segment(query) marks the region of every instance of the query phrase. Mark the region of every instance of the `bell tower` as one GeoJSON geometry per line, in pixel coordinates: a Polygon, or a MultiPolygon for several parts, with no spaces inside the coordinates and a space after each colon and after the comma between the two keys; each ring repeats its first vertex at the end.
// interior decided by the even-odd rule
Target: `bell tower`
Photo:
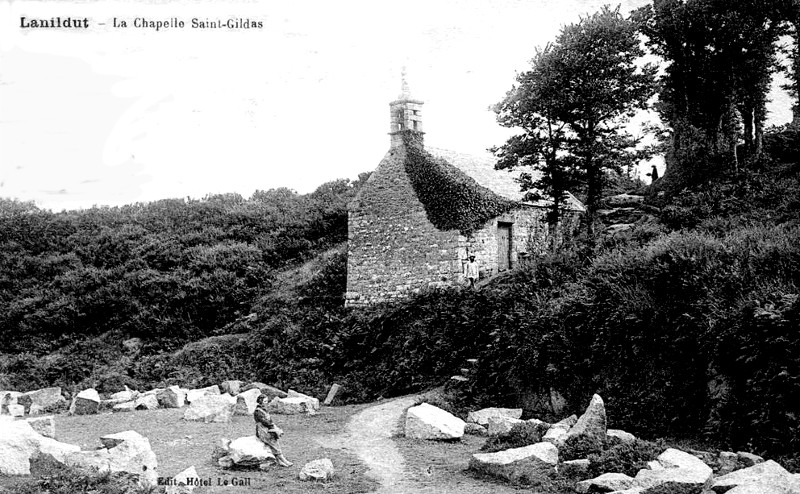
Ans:
{"type": "Polygon", "coordinates": [[[393,101],[389,104],[390,110],[390,128],[391,148],[393,149],[403,144],[402,132],[406,130],[411,130],[418,134],[421,143],[424,132],[422,126],[421,108],[423,104],[422,100],[417,100],[411,97],[406,77],[406,71],[404,66],[401,73],[401,92],[397,100],[393,101]]]}

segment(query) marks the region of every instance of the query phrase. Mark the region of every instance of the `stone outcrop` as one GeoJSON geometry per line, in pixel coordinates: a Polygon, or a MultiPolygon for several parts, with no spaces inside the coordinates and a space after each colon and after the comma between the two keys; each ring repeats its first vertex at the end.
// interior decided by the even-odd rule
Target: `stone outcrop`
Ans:
{"type": "Polygon", "coordinates": [[[795,492],[800,492],[800,482],[789,472],[780,465],[772,460],[768,460],[727,474],[713,479],[711,485],[711,489],[717,494],[721,494],[727,492],[732,492],[732,489],[738,486],[768,486],[772,488],[784,489],[785,492],[789,492],[791,487],[798,490],[795,492]]]}
{"type": "Polygon", "coordinates": [[[407,438],[431,440],[456,440],[461,438],[464,433],[464,421],[445,411],[439,408],[426,403],[409,408],[406,413],[405,428],[405,435],[407,438]]]}
{"type": "Polygon", "coordinates": [[[96,414],[99,409],[101,400],[97,391],[93,388],[89,388],[78,393],[73,400],[70,406],[69,413],[72,415],[96,414]]]}
{"type": "Polygon", "coordinates": [[[595,439],[601,442],[606,436],[607,432],[606,423],[606,414],[604,404],[602,399],[599,395],[595,394],[592,398],[589,405],[584,413],[578,419],[574,426],[569,430],[564,438],[565,441],[573,437],[585,437],[595,439]]]}
{"type": "Polygon", "coordinates": [[[635,478],[638,487],[642,489],[642,494],[648,494],[666,491],[678,494],[689,494],[700,491],[712,476],[712,469],[698,458],[686,452],[669,448],[656,459],[663,469],[644,469],[639,471],[635,478]]]}
{"type": "Polygon", "coordinates": [[[493,407],[489,408],[485,408],[480,410],[469,412],[466,421],[471,423],[475,423],[488,428],[489,419],[493,417],[503,417],[515,419],[520,419],[522,415],[523,411],[521,408],[502,408],[493,407]]]}
{"type": "Polygon", "coordinates": [[[251,389],[251,390],[239,393],[236,397],[237,403],[236,402],[235,413],[237,415],[252,415],[257,407],[257,400],[260,395],[261,397],[261,391],[257,389],[251,389]]]}
{"type": "Polygon", "coordinates": [[[30,475],[30,460],[41,453],[52,455],[58,461],[63,462],[67,455],[81,450],[79,446],[63,443],[37,433],[28,421],[22,420],[16,420],[6,417],[0,417],[0,474],[7,475],[30,475]]]}
{"type": "Polygon", "coordinates": [[[219,387],[215,385],[204,388],[188,390],[186,393],[186,402],[190,404],[200,398],[207,395],[220,395],[221,393],[219,387]]]}
{"type": "Polygon", "coordinates": [[[327,458],[323,458],[312,461],[305,464],[299,473],[299,479],[305,481],[326,481],[331,479],[334,474],[334,467],[332,461],[327,458]]]}
{"type": "Polygon", "coordinates": [[[49,387],[25,393],[17,398],[17,404],[22,405],[25,407],[26,412],[30,413],[31,406],[35,404],[42,410],[47,410],[66,402],[66,399],[62,396],[60,387],[49,387]]]}
{"type": "Polygon", "coordinates": [[[186,410],[184,414],[184,420],[195,421],[202,421],[206,423],[214,422],[229,423],[236,407],[236,400],[228,394],[222,395],[210,394],[196,398],[186,410]]]}
{"type": "Polygon", "coordinates": [[[184,406],[186,402],[186,392],[178,386],[174,385],[160,391],[156,397],[159,405],[164,408],[180,408],[184,406]]]}
{"type": "Polygon", "coordinates": [[[153,410],[159,408],[159,402],[156,394],[147,394],[141,396],[135,400],[134,405],[134,410],[153,410]]]}
{"type": "Polygon", "coordinates": [[[550,443],[538,443],[526,447],[510,449],[494,453],[474,454],[469,463],[469,468],[481,473],[515,482],[531,479],[541,475],[545,475],[554,470],[558,462],[558,449],[550,443]]]}
{"type": "Polygon", "coordinates": [[[81,468],[90,469],[97,469],[102,472],[108,471],[113,472],[126,472],[138,475],[141,483],[148,486],[155,486],[157,481],[157,460],[155,454],[152,450],[148,439],[133,431],[127,431],[109,435],[100,438],[105,448],[91,451],[80,451],[68,454],[64,463],[81,468]]]}
{"type": "Polygon", "coordinates": [[[526,421],[516,418],[501,416],[493,416],[488,419],[488,424],[487,428],[489,435],[498,435],[507,433],[512,429],[514,425],[526,423],[526,421]]]}

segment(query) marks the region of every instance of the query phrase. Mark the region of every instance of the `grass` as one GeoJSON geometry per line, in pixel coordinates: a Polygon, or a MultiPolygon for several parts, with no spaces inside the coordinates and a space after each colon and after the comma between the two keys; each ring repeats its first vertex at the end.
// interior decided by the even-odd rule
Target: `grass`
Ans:
{"type": "MultiPolygon", "coordinates": [[[[203,493],[231,493],[231,485],[239,484],[234,488],[237,494],[269,492],[279,492],[288,494],[322,492],[334,494],[351,494],[371,492],[377,487],[377,483],[365,476],[366,469],[357,457],[347,451],[322,447],[315,438],[342,433],[349,417],[366,407],[360,406],[324,407],[317,416],[293,415],[274,415],[275,422],[286,432],[281,441],[285,454],[295,465],[289,468],[274,467],[265,472],[248,470],[223,470],[211,462],[212,450],[221,438],[234,438],[255,434],[253,418],[249,416],[236,416],[228,424],[188,422],[181,419],[185,409],[160,409],[151,411],[80,416],[56,416],[56,440],[79,445],[83,450],[100,447],[99,436],[133,429],[148,438],[158,460],[158,474],[162,477],[171,477],[191,466],[195,467],[200,478],[211,479],[212,486],[201,488],[203,493]],[[319,458],[330,458],[337,473],[334,480],[324,483],[299,481],[298,474],[305,463],[319,458]],[[229,487],[218,485],[227,482],[229,487]]],[[[0,488],[13,486],[16,479],[0,476],[0,488]]]]}

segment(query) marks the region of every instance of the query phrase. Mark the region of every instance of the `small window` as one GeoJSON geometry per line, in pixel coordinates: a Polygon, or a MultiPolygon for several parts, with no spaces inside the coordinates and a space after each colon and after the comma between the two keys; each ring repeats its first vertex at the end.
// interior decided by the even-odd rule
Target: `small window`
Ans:
{"type": "Polygon", "coordinates": [[[418,113],[418,111],[416,110],[412,110],[412,114],[415,115],[419,114],[418,113]]]}
{"type": "Polygon", "coordinates": [[[418,130],[418,126],[419,122],[417,121],[413,121],[413,126],[414,130],[418,130]]]}

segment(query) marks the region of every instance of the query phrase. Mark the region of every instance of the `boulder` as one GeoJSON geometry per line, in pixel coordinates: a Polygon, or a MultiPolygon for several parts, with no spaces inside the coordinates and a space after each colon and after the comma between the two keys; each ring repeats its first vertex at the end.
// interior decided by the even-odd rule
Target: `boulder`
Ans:
{"type": "Polygon", "coordinates": [[[228,444],[228,456],[235,466],[244,467],[257,467],[263,463],[274,462],[275,458],[272,452],[263,442],[254,435],[237,438],[228,444]]]}
{"type": "Polygon", "coordinates": [[[405,436],[409,438],[431,440],[458,440],[463,436],[465,422],[446,411],[429,404],[423,402],[423,404],[409,408],[406,413],[405,428],[405,436]]]}
{"type": "Polygon", "coordinates": [[[38,415],[43,413],[47,413],[47,409],[38,405],[34,403],[35,404],[32,404],[28,413],[30,415],[38,415]]]}
{"type": "Polygon", "coordinates": [[[331,479],[334,474],[334,468],[331,460],[327,458],[319,459],[306,463],[301,470],[299,474],[299,479],[305,481],[326,481],[331,479]]]}
{"type": "Polygon", "coordinates": [[[669,448],[657,457],[657,460],[665,469],[678,468],[693,470],[697,471],[704,475],[710,475],[712,472],[710,467],[694,455],[673,448],[669,448]]]}
{"type": "Polygon", "coordinates": [[[614,429],[607,429],[607,438],[614,438],[618,440],[623,444],[635,442],[636,438],[634,435],[622,430],[614,429]]]}
{"type": "Polygon", "coordinates": [[[60,387],[49,387],[25,393],[17,398],[17,404],[23,405],[28,413],[31,407],[34,404],[43,409],[49,409],[65,402],[65,398],[62,396],[60,387]]]}
{"type": "Polygon", "coordinates": [[[578,417],[574,414],[557,422],[551,425],[551,428],[560,428],[565,430],[569,430],[571,428],[577,423],[578,417]]]}
{"type": "Polygon", "coordinates": [[[489,435],[487,428],[483,426],[476,423],[466,422],[464,428],[464,433],[466,434],[478,436],[485,437],[489,435]]]}
{"type": "Polygon", "coordinates": [[[25,414],[25,409],[23,405],[18,404],[14,404],[12,405],[8,405],[8,412],[10,416],[15,417],[23,417],[25,414]]]}
{"type": "Polygon", "coordinates": [[[744,468],[753,466],[760,463],[764,463],[764,459],[760,456],[751,453],[745,452],[737,452],[736,455],[737,455],[738,463],[744,468]]]}
{"type": "Polygon", "coordinates": [[[160,406],[164,408],[179,408],[183,407],[186,401],[186,393],[179,386],[173,385],[159,392],[156,397],[160,406]]]}
{"type": "Polygon", "coordinates": [[[252,415],[257,407],[257,399],[261,394],[260,390],[254,388],[248,391],[240,393],[236,396],[237,404],[236,402],[235,413],[237,415],[252,415]]]}
{"type": "Polygon", "coordinates": [[[558,447],[562,446],[567,434],[567,430],[559,427],[551,427],[545,434],[542,438],[543,441],[552,443],[558,447]]]}
{"type": "Polygon", "coordinates": [[[80,468],[89,469],[97,468],[100,472],[126,472],[139,475],[140,483],[147,486],[155,486],[157,482],[157,460],[148,439],[133,431],[126,431],[120,433],[103,436],[100,441],[107,447],[103,449],[88,451],[81,451],[69,454],[66,458],[66,463],[80,468]]]}
{"type": "Polygon", "coordinates": [[[70,415],[76,415],[95,414],[98,412],[100,405],[100,397],[97,391],[93,388],[89,388],[78,393],[72,401],[69,411],[70,415]]]}
{"type": "Polygon", "coordinates": [[[209,395],[221,395],[218,385],[215,385],[204,388],[188,390],[186,394],[186,402],[190,404],[196,400],[204,396],[209,395]]]}
{"type": "Polygon", "coordinates": [[[287,398],[289,394],[275,387],[259,382],[254,382],[247,385],[241,389],[241,392],[249,391],[251,389],[258,389],[267,396],[267,399],[271,400],[276,397],[283,398],[287,398]]]}
{"type": "Polygon", "coordinates": [[[334,383],[330,388],[324,401],[323,404],[327,406],[331,405],[337,394],[341,388],[339,384],[334,383]]]}
{"type": "Polygon", "coordinates": [[[290,389],[287,393],[287,398],[301,398],[305,400],[309,403],[309,409],[313,411],[318,411],[320,407],[319,399],[294,391],[290,389]]]}
{"type": "Polygon", "coordinates": [[[242,392],[242,388],[243,382],[239,380],[225,380],[220,385],[220,389],[222,393],[226,393],[232,395],[230,396],[235,396],[242,392]]]}
{"type": "Polygon", "coordinates": [[[51,438],[55,438],[55,427],[54,420],[52,416],[43,417],[25,419],[30,425],[33,430],[45,437],[51,438]]]}
{"type": "Polygon", "coordinates": [[[226,423],[230,421],[235,409],[236,404],[236,400],[229,395],[218,395],[210,394],[198,398],[191,402],[184,415],[184,420],[195,421],[202,421],[206,423],[213,422],[217,422],[226,423]]]}
{"type": "Polygon", "coordinates": [[[170,481],[170,485],[167,486],[165,490],[165,494],[190,494],[195,488],[196,479],[200,478],[194,466],[190,466],[190,467],[175,475],[170,481]]]}
{"type": "Polygon", "coordinates": [[[756,483],[751,484],[745,484],[734,488],[726,492],[726,494],[795,494],[800,493],[800,490],[788,490],[784,488],[766,484],[756,483]]]}
{"type": "Polygon", "coordinates": [[[489,423],[489,419],[493,417],[499,418],[503,417],[515,419],[520,419],[522,415],[523,411],[521,408],[499,408],[493,407],[491,408],[485,408],[480,410],[469,412],[467,418],[467,422],[474,423],[487,427],[489,423]]]}
{"type": "Polygon", "coordinates": [[[0,474],[7,475],[30,475],[30,460],[41,453],[49,454],[62,463],[67,455],[80,450],[79,446],[59,442],[36,432],[28,421],[22,420],[17,421],[4,416],[0,421],[0,474]]]}
{"type": "Polygon", "coordinates": [[[635,479],[643,494],[648,494],[662,492],[672,492],[678,494],[699,492],[712,476],[712,469],[696,457],[690,454],[670,447],[656,459],[663,469],[643,469],[638,472],[635,479]]]}
{"type": "Polygon", "coordinates": [[[575,491],[580,494],[584,494],[590,492],[606,492],[619,491],[635,487],[635,480],[631,477],[627,475],[619,473],[606,473],[595,478],[578,482],[575,487],[575,491]]]}
{"type": "Polygon", "coordinates": [[[18,397],[22,395],[23,393],[15,391],[0,391],[0,413],[8,413],[8,405],[16,405],[18,397]]]}
{"type": "Polygon", "coordinates": [[[514,425],[524,423],[527,421],[508,417],[498,416],[496,417],[490,417],[488,423],[488,427],[487,427],[489,435],[498,435],[508,433],[512,429],[514,425]]]}
{"type": "Polygon", "coordinates": [[[574,460],[563,461],[558,467],[559,474],[569,477],[576,478],[584,478],[588,473],[590,465],[590,460],[586,459],[578,459],[574,460]]]}
{"type": "Polygon", "coordinates": [[[514,482],[526,479],[532,479],[540,475],[546,475],[554,470],[558,462],[558,449],[550,443],[538,443],[533,445],[520,448],[514,448],[494,453],[474,454],[469,463],[469,468],[478,472],[495,477],[502,478],[514,482]]]}
{"type": "Polygon", "coordinates": [[[602,399],[599,395],[595,394],[592,398],[589,405],[584,413],[580,416],[575,424],[566,434],[565,441],[572,437],[583,437],[592,438],[601,441],[606,438],[606,414],[604,404],[602,399]]]}
{"type": "Polygon", "coordinates": [[[275,397],[267,404],[267,409],[270,413],[279,414],[311,414],[315,413],[313,406],[309,401],[304,398],[296,397],[291,397],[283,398],[275,397]]]}
{"type": "Polygon", "coordinates": [[[726,451],[720,451],[717,460],[719,467],[717,473],[718,476],[724,475],[731,472],[736,471],[739,467],[737,454],[732,452],[726,451]]]}
{"type": "Polygon", "coordinates": [[[128,401],[130,402],[121,403],[117,404],[112,407],[112,412],[129,412],[135,410],[136,405],[136,401],[128,401]]]}
{"type": "Polygon", "coordinates": [[[780,465],[772,460],[763,462],[714,478],[711,483],[711,490],[718,494],[730,491],[735,487],[751,484],[758,484],[787,489],[796,482],[793,475],[780,465]]]}
{"type": "Polygon", "coordinates": [[[159,402],[155,394],[144,394],[136,399],[134,402],[134,410],[154,410],[159,408],[159,402]]]}
{"type": "Polygon", "coordinates": [[[131,390],[125,385],[125,390],[111,394],[109,397],[109,400],[113,400],[119,403],[130,401],[134,400],[139,393],[135,391],[131,390]]]}

